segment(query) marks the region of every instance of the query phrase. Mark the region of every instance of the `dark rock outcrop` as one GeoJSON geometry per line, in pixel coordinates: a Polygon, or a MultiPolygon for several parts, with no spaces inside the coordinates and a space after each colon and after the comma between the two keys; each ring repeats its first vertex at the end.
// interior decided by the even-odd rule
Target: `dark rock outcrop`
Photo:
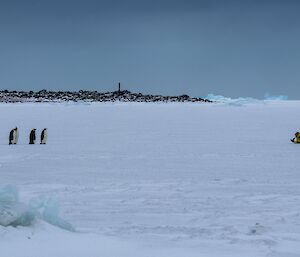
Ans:
{"type": "Polygon", "coordinates": [[[145,95],[141,93],[133,93],[127,90],[120,91],[106,92],[90,91],[82,90],[74,92],[68,91],[48,91],[44,89],[40,91],[35,92],[31,91],[26,92],[24,91],[10,91],[6,90],[0,91],[0,102],[64,102],[69,101],[76,102],[80,101],[89,102],[113,102],[117,101],[122,102],[212,102],[206,99],[198,98],[191,97],[187,95],[175,96],[149,95],[145,95]]]}

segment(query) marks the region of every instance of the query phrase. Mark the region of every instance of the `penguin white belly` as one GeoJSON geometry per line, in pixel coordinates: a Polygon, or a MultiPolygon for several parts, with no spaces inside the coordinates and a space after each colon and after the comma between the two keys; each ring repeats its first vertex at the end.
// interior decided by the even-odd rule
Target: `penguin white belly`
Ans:
{"type": "Polygon", "coordinates": [[[47,133],[45,130],[44,133],[43,138],[41,142],[42,144],[46,144],[47,140],[47,133]]]}
{"type": "Polygon", "coordinates": [[[19,136],[19,132],[17,131],[19,130],[15,131],[15,144],[19,143],[18,142],[19,136]]]}
{"type": "Polygon", "coordinates": [[[13,134],[12,144],[16,144],[16,141],[17,133],[14,129],[13,134]]]}

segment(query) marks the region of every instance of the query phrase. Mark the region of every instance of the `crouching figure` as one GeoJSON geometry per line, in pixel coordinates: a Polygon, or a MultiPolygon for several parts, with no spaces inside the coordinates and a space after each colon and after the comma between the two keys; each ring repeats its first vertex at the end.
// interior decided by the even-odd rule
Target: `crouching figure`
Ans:
{"type": "Polygon", "coordinates": [[[295,136],[292,140],[291,138],[291,142],[296,143],[294,144],[299,144],[300,142],[300,134],[298,131],[297,133],[296,131],[295,136]]]}

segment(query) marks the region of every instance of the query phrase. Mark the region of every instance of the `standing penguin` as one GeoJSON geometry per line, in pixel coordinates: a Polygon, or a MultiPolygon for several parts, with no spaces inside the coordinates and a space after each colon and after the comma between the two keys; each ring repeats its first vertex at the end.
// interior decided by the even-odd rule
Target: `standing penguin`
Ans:
{"type": "Polygon", "coordinates": [[[41,133],[41,139],[40,137],[41,141],[40,144],[46,144],[48,134],[47,136],[47,128],[44,128],[41,133]]]}
{"type": "Polygon", "coordinates": [[[17,126],[15,129],[15,139],[14,144],[17,144],[18,142],[19,136],[19,132],[17,126]]]}
{"type": "Polygon", "coordinates": [[[35,144],[36,136],[35,132],[36,130],[37,129],[32,129],[30,133],[29,140],[29,144],[35,144]]]}
{"type": "Polygon", "coordinates": [[[15,129],[12,129],[9,134],[9,145],[13,144],[14,140],[14,137],[15,129]]]}
{"type": "Polygon", "coordinates": [[[17,127],[15,128],[10,131],[9,138],[9,145],[14,144],[16,144],[18,140],[18,131],[17,127]]]}

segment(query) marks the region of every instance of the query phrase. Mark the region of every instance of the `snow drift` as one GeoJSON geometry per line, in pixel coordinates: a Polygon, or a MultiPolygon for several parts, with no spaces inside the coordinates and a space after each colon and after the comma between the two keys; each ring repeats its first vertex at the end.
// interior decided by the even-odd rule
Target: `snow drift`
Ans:
{"type": "Polygon", "coordinates": [[[288,100],[288,96],[284,95],[273,96],[268,93],[266,93],[264,97],[264,100],[275,100],[279,101],[288,100]]]}
{"type": "Polygon", "coordinates": [[[31,226],[36,219],[41,219],[52,225],[71,231],[75,231],[73,227],[70,223],[59,217],[59,212],[58,203],[52,199],[40,198],[35,198],[30,201],[29,204],[22,203],[19,199],[18,191],[16,187],[9,185],[0,187],[0,226],[31,226]]]}
{"type": "Polygon", "coordinates": [[[278,101],[288,100],[288,96],[282,95],[277,96],[273,96],[267,93],[266,93],[263,100],[255,99],[257,98],[247,97],[241,97],[235,98],[227,97],[220,95],[208,94],[205,98],[211,101],[212,101],[225,104],[227,105],[236,106],[240,106],[250,104],[255,104],[264,103],[265,100],[278,101]]]}
{"type": "Polygon", "coordinates": [[[249,97],[243,98],[244,97],[235,98],[225,97],[221,95],[208,94],[206,97],[206,99],[220,103],[226,104],[234,106],[241,106],[247,104],[260,103],[263,102],[259,100],[254,98],[249,97]]]}

